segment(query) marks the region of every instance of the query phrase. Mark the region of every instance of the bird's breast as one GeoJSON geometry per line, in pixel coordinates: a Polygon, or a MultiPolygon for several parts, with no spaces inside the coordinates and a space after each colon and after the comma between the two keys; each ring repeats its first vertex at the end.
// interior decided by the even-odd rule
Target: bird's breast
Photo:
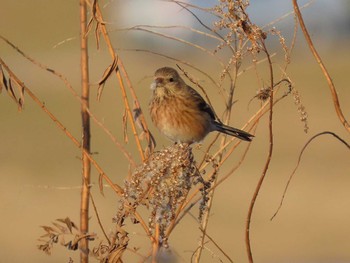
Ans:
{"type": "Polygon", "coordinates": [[[210,131],[211,126],[210,117],[206,112],[202,112],[195,103],[191,102],[191,97],[187,98],[186,96],[174,95],[169,96],[154,96],[150,103],[150,114],[153,122],[162,133],[173,141],[178,142],[184,142],[189,143],[201,141],[210,131]]]}

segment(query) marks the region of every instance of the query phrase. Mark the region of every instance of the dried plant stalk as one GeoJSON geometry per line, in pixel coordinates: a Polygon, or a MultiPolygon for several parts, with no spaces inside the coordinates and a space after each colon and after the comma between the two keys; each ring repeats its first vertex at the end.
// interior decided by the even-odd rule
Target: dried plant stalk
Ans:
{"type": "MultiPolygon", "coordinates": [[[[207,233],[210,211],[216,188],[232,174],[242,163],[250,146],[247,146],[240,160],[226,176],[220,177],[219,170],[241,143],[233,139],[216,136],[204,153],[205,157],[198,167],[189,145],[179,144],[164,148],[157,152],[153,152],[154,145],[135,92],[123,63],[113,47],[97,0],[81,0],[82,80],[83,89],[81,103],[83,126],[83,139],[82,143],[75,139],[47,109],[14,75],[0,59],[0,64],[4,66],[5,72],[0,67],[0,88],[5,87],[18,104],[22,106],[24,93],[28,93],[71,139],[82,150],[83,162],[83,181],[81,205],[81,233],[72,246],[79,244],[83,252],[81,258],[81,262],[88,262],[88,240],[93,237],[88,234],[88,217],[89,197],[90,177],[90,161],[100,172],[100,187],[104,178],[122,198],[115,219],[116,225],[113,235],[108,236],[104,229],[97,213],[97,206],[93,204],[101,228],[106,239],[89,251],[102,262],[122,262],[122,256],[128,249],[129,237],[125,229],[126,219],[130,219],[134,223],[139,223],[150,240],[151,246],[148,255],[142,257],[145,262],[151,257],[152,262],[157,262],[158,253],[161,247],[168,247],[168,240],[175,227],[197,202],[201,199],[200,212],[201,229],[202,235],[199,246],[194,255],[193,262],[200,262],[203,248],[209,239],[231,263],[232,260],[207,233]],[[95,33],[97,44],[103,39],[106,43],[113,62],[104,72],[99,83],[98,98],[102,94],[103,86],[112,74],[116,74],[122,94],[125,110],[124,130],[129,119],[134,138],[143,163],[137,166],[134,159],[126,154],[134,169],[126,181],[123,189],[110,180],[90,155],[90,142],[89,119],[93,116],[88,107],[89,92],[88,85],[87,35],[93,23],[97,23],[95,33]],[[143,150],[142,139],[137,130],[138,123],[146,136],[148,151],[143,150]],[[86,27],[86,3],[91,7],[92,18],[86,27]],[[5,71],[9,72],[11,83],[17,85],[18,93],[11,85],[6,83],[5,71]],[[145,216],[140,216],[138,209],[143,206],[149,213],[145,216]],[[206,181],[202,178],[206,167],[211,171],[205,175],[206,181]],[[214,151],[212,147],[215,143],[219,148],[214,151]],[[131,93],[132,104],[128,97],[131,93]]],[[[266,161],[249,207],[246,226],[246,245],[249,262],[254,262],[250,238],[250,227],[255,204],[270,165],[273,148],[273,113],[274,105],[287,95],[275,97],[280,82],[274,83],[274,72],[271,59],[273,55],[269,53],[265,44],[266,33],[258,26],[252,23],[246,11],[249,1],[237,0],[238,1],[222,0],[215,8],[204,10],[217,16],[219,20],[215,25],[215,30],[208,27],[188,8],[199,8],[179,1],[172,1],[191,13],[204,28],[213,34],[208,34],[199,30],[182,27],[217,41],[218,45],[213,51],[180,38],[147,29],[151,26],[136,26],[131,29],[141,30],[194,48],[215,58],[222,69],[218,82],[207,73],[188,62],[154,51],[137,49],[133,51],[145,51],[192,67],[208,78],[218,89],[226,106],[222,118],[225,123],[229,123],[233,106],[237,78],[247,70],[238,71],[244,58],[250,55],[253,59],[253,69],[258,70],[257,64],[263,61],[267,61],[270,74],[268,87],[261,88],[256,98],[261,101],[261,108],[257,110],[244,126],[251,130],[256,128],[261,117],[268,113],[269,146],[266,161]],[[232,54],[224,56],[226,62],[218,56],[226,49],[232,54]],[[221,29],[228,34],[222,36],[218,33],[221,29]],[[261,60],[261,53],[266,57],[261,60]],[[228,83],[228,88],[222,87],[228,83]]],[[[285,73],[290,57],[290,51],[279,31],[270,29],[270,35],[277,35],[284,51],[286,64],[282,73],[287,78],[285,73]]],[[[290,89],[287,94],[293,93],[306,130],[307,126],[305,109],[298,99],[298,91],[290,89]]],[[[183,73],[206,94],[205,90],[186,70],[180,67],[183,73]]],[[[56,236],[50,227],[45,229],[52,237],[56,236]]],[[[348,125],[344,117],[343,122],[344,126],[348,125]]],[[[49,248],[44,245],[41,249],[45,250],[49,248]]],[[[101,123],[92,118],[102,127],[101,123]]],[[[62,227],[55,226],[63,231],[62,227]]],[[[68,229],[70,224],[66,222],[68,229]]]]}
{"type": "MultiPolygon", "coordinates": [[[[87,30],[87,9],[85,0],[80,0],[80,38],[81,60],[81,84],[82,90],[81,95],[82,99],[81,104],[82,130],[82,185],[81,194],[80,217],[80,230],[83,235],[89,232],[89,211],[90,189],[91,165],[89,158],[85,154],[85,152],[90,152],[90,117],[88,113],[90,93],[89,84],[89,76],[88,53],[88,40],[85,33],[87,30]]],[[[85,263],[89,262],[89,248],[88,239],[85,238],[80,241],[80,262],[85,263]]]]}
{"type": "Polygon", "coordinates": [[[329,88],[331,92],[334,105],[337,114],[339,119],[347,131],[350,132],[350,126],[344,115],[340,106],[340,104],[336,89],[331,77],[323,62],[314,45],[306,27],[301,13],[298,5],[297,0],[293,0],[293,5],[296,16],[297,15],[299,23],[304,34],[304,36],[312,53],[320,67],[327,81],[329,88]]]}

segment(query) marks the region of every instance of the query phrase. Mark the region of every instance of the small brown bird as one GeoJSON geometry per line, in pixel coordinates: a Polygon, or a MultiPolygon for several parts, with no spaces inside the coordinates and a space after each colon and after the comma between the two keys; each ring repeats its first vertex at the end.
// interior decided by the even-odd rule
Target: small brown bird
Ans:
{"type": "Polygon", "coordinates": [[[151,86],[153,93],[149,106],[151,118],[156,127],[167,137],[174,142],[183,143],[192,143],[202,141],[209,132],[216,131],[230,135],[246,141],[251,141],[254,136],[246,132],[223,124],[217,120],[212,109],[205,101],[198,92],[186,84],[175,69],[168,67],[159,68],[155,73],[154,80],[151,86]]]}

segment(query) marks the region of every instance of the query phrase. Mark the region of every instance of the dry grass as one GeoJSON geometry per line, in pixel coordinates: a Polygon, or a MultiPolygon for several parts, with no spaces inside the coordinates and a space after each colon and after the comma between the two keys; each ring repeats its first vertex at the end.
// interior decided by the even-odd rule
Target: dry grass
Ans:
{"type": "MultiPolygon", "coordinates": [[[[91,15],[85,37],[95,38],[98,47],[106,46],[110,56],[111,63],[103,72],[98,84],[98,100],[103,99],[105,85],[114,75],[120,88],[124,112],[123,118],[119,125],[125,132],[124,143],[117,140],[109,129],[95,115],[89,105],[85,105],[84,113],[111,138],[129,162],[125,165],[130,167],[130,174],[125,177],[124,185],[117,184],[104,170],[89,150],[80,143],[26,84],[25,85],[4,60],[0,59],[1,87],[5,88],[21,110],[26,93],[41,108],[82,152],[87,161],[94,166],[99,175],[99,187],[102,194],[106,183],[115,192],[119,205],[115,213],[113,228],[110,232],[106,231],[107,226],[100,221],[99,206],[90,190],[91,185],[89,180],[82,180],[85,191],[85,206],[90,198],[94,212],[93,217],[97,218],[101,235],[88,233],[88,219],[85,215],[85,227],[80,229],[68,218],[59,220],[51,226],[43,226],[45,232],[38,247],[46,253],[51,253],[54,245],[59,243],[69,249],[80,250],[82,263],[92,256],[101,262],[121,262],[130,254],[134,254],[143,262],[150,260],[155,263],[161,261],[162,250],[168,248],[173,232],[192,212],[193,208],[199,203],[199,209],[196,223],[200,230],[200,240],[198,245],[185,260],[193,262],[204,262],[202,258],[204,251],[209,251],[206,245],[209,241],[219,252],[211,254],[221,261],[233,262],[229,252],[224,249],[217,240],[207,233],[215,196],[220,187],[240,168],[251,148],[250,144],[241,145],[240,141],[220,135],[208,142],[200,157],[195,155],[192,145],[177,144],[155,150],[155,140],[149,129],[146,114],[142,109],[138,94],[130,77],[130,73],[111,41],[110,35],[121,31],[108,32],[108,24],[105,20],[99,1],[87,1],[91,15]],[[136,236],[130,236],[130,224],[140,225],[139,231],[147,236],[149,246],[143,249],[147,252],[138,253],[138,249],[132,249],[129,244],[138,241],[136,236]],[[236,152],[240,158],[225,176],[222,172],[222,167],[232,160],[236,152]],[[129,154],[127,148],[131,147],[130,139],[139,156],[129,154]],[[88,250],[87,241],[93,241],[92,248],[88,250]],[[127,135],[130,128],[132,136],[132,140],[127,135]],[[142,162],[137,165],[138,158],[142,162]]],[[[264,181],[269,172],[274,150],[274,131],[273,127],[276,105],[289,96],[293,97],[306,133],[309,128],[309,119],[299,91],[295,87],[287,72],[292,59],[291,54],[296,38],[296,33],[289,44],[285,39],[282,33],[274,28],[262,28],[251,21],[247,9],[249,1],[236,1],[222,0],[218,5],[206,9],[178,1],[170,1],[169,5],[178,5],[197,22],[201,29],[179,26],[175,27],[194,33],[217,43],[214,49],[166,33],[155,31],[156,27],[165,30],[173,28],[160,25],[140,25],[127,29],[142,31],[159,37],[160,41],[171,41],[180,43],[187,48],[208,56],[208,60],[220,67],[220,73],[215,77],[194,62],[181,58],[175,58],[151,49],[132,49],[136,53],[141,51],[165,58],[178,64],[187,80],[203,92],[210,104],[210,95],[201,83],[202,78],[208,79],[220,96],[223,110],[217,114],[224,123],[230,123],[234,108],[237,91],[241,89],[238,80],[251,69],[260,85],[251,101],[261,105],[247,120],[242,128],[255,133],[260,125],[268,127],[268,145],[264,163],[247,212],[245,231],[245,239],[248,261],[253,262],[254,251],[251,245],[251,237],[255,235],[251,230],[251,224],[254,219],[254,208],[264,181]],[[277,53],[282,54],[283,59],[277,62],[272,60],[273,55],[266,40],[275,37],[280,44],[277,53]],[[214,25],[206,25],[203,19],[195,13],[199,10],[216,18],[214,25]]],[[[76,93],[66,78],[61,74],[35,61],[6,39],[0,37],[18,52],[36,65],[61,78],[67,87],[80,102],[84,101],[76,93]]],[[[342,124],[348,129],[348,125],[342,113],[338,99],[333,97],[335,107],[342,124]]],[[[336,94],[334,84],[330,83],[332,94],[336,94]]],[[[335,134],[336,138],[346,144],[344,140],[335,134]]],[[[303,32],[307,32],[306,25],[302,25],[303,32]]],[[[330,74],[323,68],[328,80],[330,74]]],[[[296,0],[293,7],[298,10],[296,0]]],[[[301,14],[296,12],[300,22],[301,14]]]]}

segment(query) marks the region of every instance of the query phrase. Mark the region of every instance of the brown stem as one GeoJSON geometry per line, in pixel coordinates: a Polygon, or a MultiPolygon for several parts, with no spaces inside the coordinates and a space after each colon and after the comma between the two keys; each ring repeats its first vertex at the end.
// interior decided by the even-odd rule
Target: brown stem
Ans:
{"type": "MultiPolygon", "coordinates": [[[[100,9],[99,4],[95,1],[96,14],[100,20],[96,22],[98,22],[104,39],[106,43],[109,52],[113,60],[117,59],[118,66],[118,70],[115,71],[121,90],[124,101],[124,104],[126,108],[135,140],[138,149],[143,162],[145,160],[145,156],[143,150],[137,131],[136,124],[133,115],[131,107],[128,100],[126,90],[121,73],[123,74],[126,80],[132,95],[134,103],[139,108],[139,103],[130,81],[124,66],[121,59],[117,55],[115,52],[108,33],[105,23],[101,23],[102,19],[102,13],[100,9]]],[[[148,133],[147,125],[144,121],[143,125],[146,127],[148,133]]],[[[140,120],[144,120],[143,118],[140,120]]]]}
{"type": "Polygon", "coordinates": [[[348,132],[350,132],[350,126],[346,119],[345,118],[341,109],[336,89],[330,75],[322,61],[322,60],[315,47],[314,46],[310,36],[307,30],[297,2],[297,0],[292,0],[295,13],[297,16],[302,30],[305,38],[312,53],[320,67],[326,79],[331,92],[335,109],[339,119],[348,132]]]}
{"type": "Polygon", "coordinates": [[[160,242],[159,237],[160,239],[160,226],[158,222],[156,224],[154,238],[152,246],[152,263],[157,263],[157,257],[159,249],[160,242]]]}
{"type": "MultiPolygon", "coordinates": [[[[81,89],[82,87],[81,96],[82,97],[81,104],[82,128],[82,186],[81,195],[80,218],[80,230],[83,235],[88,233],[89,229],[89,205],[90,187],[91,163],[85,152],[90,152],[90,118],[87,110],[89,106],[89,78],[88,55],[88,44],[86,35],[87,27],[87,9],[85,0],[80,0],[80,37],[81,59],[81,89]]],[[[80,262],[85,263],[89,262],[89,253],[88,238],[83,238],[80,243],[80,247],[81,251],[80,256],[80,262]]]]}
{"type": "Polygon", "coordinates": [[[256,201],[264,180],[266,176],[272,156],[273,148],[273,132],[272,128],[273,112],[273,96],[274,94],[273,89],[274,85],[273,76],[273,71],[271,58],[268,52],[263,39],[261,41],[264,51],[268,59],[269,64],[270,76],[270,86],[271,88],[269,102],[269,143],[269,149],[267,159],[261,176],[257,185],[250,204],[247,217],[246,224],[246,231],[245,236],[246,248],[249,262],[252,263],[254,262],[252,253],[250,237],[250,228],[252,215],[253,211],[256,201]]]}

